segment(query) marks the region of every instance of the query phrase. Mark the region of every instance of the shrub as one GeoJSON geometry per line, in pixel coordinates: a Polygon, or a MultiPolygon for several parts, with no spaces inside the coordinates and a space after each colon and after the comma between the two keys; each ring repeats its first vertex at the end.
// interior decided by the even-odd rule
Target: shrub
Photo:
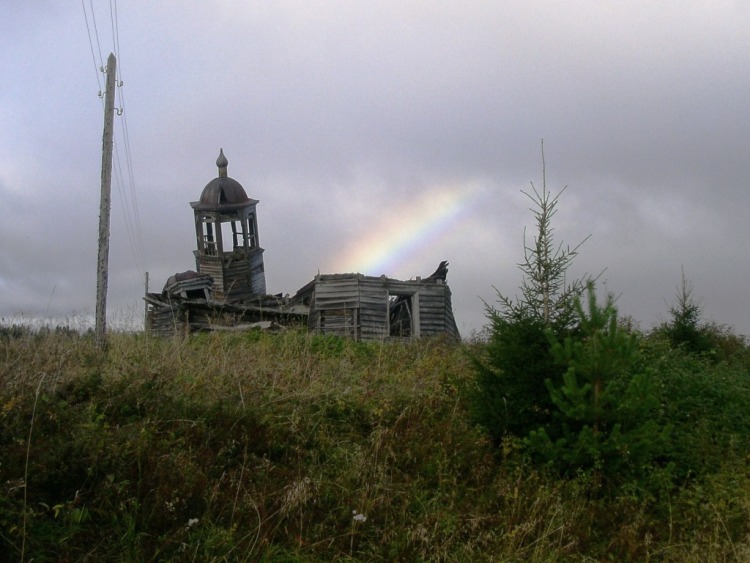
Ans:
{"type": "Polygon", "coordinates": [[[591,471],[611,482],[619,482],[629,476],[643,476],[650,473],[652,461],[664,451],[666,432],[653,417],[659,404],[653,389],[652,373],[639,360],[636,334],[629,332],[618,324],[617,312],[610,295],[604,305],[598,305],[593,284],[589,284],[586,312],[578,298],[575,303],[580,321],[580,332],[559,341],[551,331],[552,353],[556,362],[565,369],[562,379],[547,379],[546,384],[555,407],[553,425],[560,437],[556,438],[544,427],[531,432],[526,440],[531,452],[543,460],[552,464],[564,473],[591,471]]]}
{"type": "Polygon", "coordinates": [[[546,333],[547,327],[538,319],[520,316],[514,319],[494,313],[491,318],[491,334],[484,351],[485,357],[479,362],[475,356],[476,384],[472,399],[472,410],[474,418],[486,428],[497,444],[507,435],[525,436],[530,429],[549,424],[553,405],[544,383],[546,379],[562,372],[554,362],[546,333]]]}
{"type": "Polygon", "coordinates": [[[747,438],[750,434],[750,421],[746,415],[750,410],[750,375],[744,363],[731,359],[743,355],[738,349],[729,360],[719,361],[712,357],[692,353],[683,348],[674,348],[658,334],[652,334],[640,342],[642,361],[650,367],[653,375],[653,392],[660,405],[656,415],[662,425],[669,424],[672,428],[672,436],[663,454],[665,460],[673,461],[678,481],[684,482],[718,471],[724,462],[742,458],[750,452],[750,445],[747,438]]]}

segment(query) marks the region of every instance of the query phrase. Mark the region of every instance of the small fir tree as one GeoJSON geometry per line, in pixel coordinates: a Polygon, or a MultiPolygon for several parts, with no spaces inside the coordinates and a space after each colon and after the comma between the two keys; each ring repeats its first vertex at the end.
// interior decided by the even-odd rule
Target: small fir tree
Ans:
{"type": "Polygon", "coordinates": [[[689,352],[699,354],[709,353],[713,348],[711,329],[702,322],[703,306],[700,300],[694,296],[692,283],[688,281],[683,268],[680,287],[674,303],[669,309],[671,320],[664,328],[666,334],[673,346],[682,347],[689,352]]]}
{"type": "Polygon", "coordinates": [[[540,320],[545,326],[560,329],[570,328],[575,320],[573,301],[583,292],[584,282],[576,279],[571,284],[566,284],[566,273],[581,246],[588,237],[573,248],[556,245],[554,239],[554,229],[551,223],[553,217],[557,211],[558,200],[566,188],[553,197],[546,187],[546,175],[543,164],[543,182],[541,193],[531,184],[533,195],[527,192],[522,192],[533,202],[537,233],[530,246],[524,233],[524,262],[517,264],[524,274],[521,285],[522,298],[515,303],[498,292],[499,299],[506,311],[513,311],[540,320]]]}
{"type": "Polygon", "coordinates": [[[665,433],[652,417],[659,403],[651,386],[651,376],[640,360],[636,334],[630,332],[618,324],[617,311],[610,295],[602,307],[597,302],[594,284],[590,283],[587,290],[587,312],[583,308],[580,297],[574,301],[581,330],[560,340],[550,330],[551,353],[565,372],[560,379],[547,379],[546,385],[555,408],[554,423],[551,428],[541,428],[530,433],[525,442],[533,453],[565,472],[572,470],[593,470],[596,475],[610,478],[644,474],[650,469],[653,457],[663,450],[665,433]],[[557,438],[550,430],[557,430],[557,438]]]}
{"type": "Polygon", "coordinates": [[[531,183],[531,192],[523,192],[531,201],[537,230],[532,243],[528,242],[524,230],[524,261],[517,265],[523,273],[521,296],[514,301],[496,289],[499,307],[486,306],[490,332],[485,359],[475,359],[477,388],[472,401],[475,418],[488,429],[497,442],[509,434],[523,437],[532,429],[549,422],[553,406],[544,383],[545,379],[561,373],[550,353],[546,331],[551,330],[554,335],[562,336],[575,325],[574,298],[582,293],[585,283],[577,280],[567,284],[566,273],[584,240],[572,249],[555,242],[552,220],[557,210],[558,199],[564,189],[554,197],[547,188],[544,155],[542,144],[542,187],[540,191],[531,183]]]}

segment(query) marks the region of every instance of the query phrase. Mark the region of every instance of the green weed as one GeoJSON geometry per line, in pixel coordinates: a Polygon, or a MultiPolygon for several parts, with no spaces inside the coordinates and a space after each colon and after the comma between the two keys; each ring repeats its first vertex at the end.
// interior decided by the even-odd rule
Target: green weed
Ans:
{"type": "MultiPolygon", "coordinates": [[[[594,493],[591,478],[584,473],[565,479],[528,464],[521,449],[508,442],[505,457],[468,415],[464,390],[471,385],[474,371],[465,346],[433,340],[398,343],[360,343],[297,332],[200,335],[186,339],[151,339],[141,335],[111,334],[107,354],[99,353],[88,335],[14,333],[0,337],[0,552],[8,560],[209,561],[561,561],[604,560],[660,561],[739,560],[748,555],[750,485],[740,444],[722,445],[720,467],[660,498],[645,498],[635,493],[604,498],[594,493]]],[[[735,420],[719,418],[717,426],[735,420]]]]}

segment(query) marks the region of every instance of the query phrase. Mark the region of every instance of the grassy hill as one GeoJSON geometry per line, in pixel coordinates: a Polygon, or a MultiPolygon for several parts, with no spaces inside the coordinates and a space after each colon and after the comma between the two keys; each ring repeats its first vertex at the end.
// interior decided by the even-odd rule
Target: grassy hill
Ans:
{"type": "Polygon", "coordinates": [[[745,446],[721,451],[721,462],[699,479],[686,478],[683,484],[660,495],[602,494],[585,474],[562,478],[529,463],[510,440],[498,449],[470,419],[465,398],[475,376],[467,352],[482,355],[482,344],[451,344],[437,340],[390,344],[359,343],[296,332],[198,335],[186,340],[151,339],[142,335],[112,334],[108,354],[98,353],[91,338],[62,330],[37,333],[5,328],[0,334],[0,559],[32,561],[394,561],[729,561],[750,559],[750,474],[745,446]]]}

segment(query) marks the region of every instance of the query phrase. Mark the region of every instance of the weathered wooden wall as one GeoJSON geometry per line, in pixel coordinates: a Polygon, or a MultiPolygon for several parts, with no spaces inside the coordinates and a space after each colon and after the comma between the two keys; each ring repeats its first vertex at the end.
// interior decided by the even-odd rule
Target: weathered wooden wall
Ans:
{"type": "Polygon", "coordinates": [[[214,279],[213,292],[213,299],[217,301],[227,301],[234,302],[243,300],[251,296],[265,295],[266,291],[262,249],[251,253],[249,259],[244,258],[241,253],[237,253],[237,257],[233,259],[226,256],[209,256],[201,255],[195,257],[199,273],[209,275],[214,279]]]}
{"type": "Polygon", "coordinates": [[[358,274],[332,274],[317,276],[314,281],[301,291],[299,298],[305,300],[310,308],[308,322],[309,330],[364,340],[382,340],[390,337],[389,314],[389,297],[406,296],[411,299],[411,312],[413,316],[413,329],[410,336],[415,338],[445,334],[455,339],[459,338],[452,310],[450,289],[441,281],[400,281],[385,277],[371,277],[358,274]]]}
{"type": "Polygon", "coordinates": [[[445,284],[425,284],[419,291],[420,319],[420,328],[421,336],[434,336],[443,333],[447,333],[454,338],[459,337],[452,309],[450,288],[445,284]]]}

